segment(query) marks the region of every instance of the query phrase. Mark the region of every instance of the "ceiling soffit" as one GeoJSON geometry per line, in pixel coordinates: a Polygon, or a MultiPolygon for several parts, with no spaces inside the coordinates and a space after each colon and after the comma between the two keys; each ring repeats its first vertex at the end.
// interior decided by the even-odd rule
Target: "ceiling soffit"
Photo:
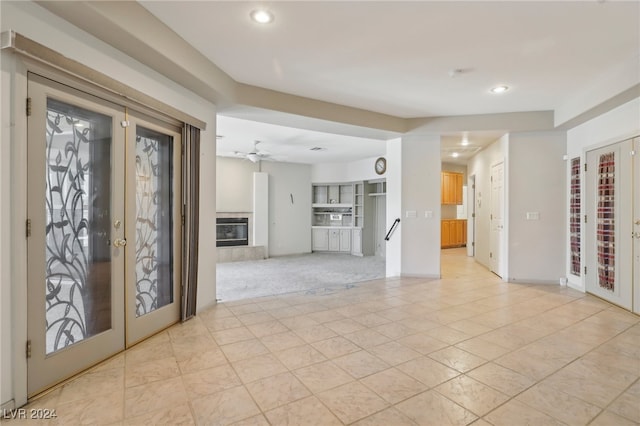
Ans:
{"type": "MultiPolygon", "coordinates": [[[[411,130],[415,132],[420,130],[431,131],[444,130],[442,118],[426,118],[406,119],[370,111],[293,95],[239,83],[221,70],[138,3],[134,2],[61,2],[37,1],[41,6],[132,57],[218,106],[219,111],[233,117],[236,105],[244,105],[255,109],[272,110],[294,115],[304,116],[323,121],[340,123],[357,128],[378,129],[384,137],[401,134],[411,130]],[[440,129],[435,128],[433,123],[440,123],[440,129]]],[[[466,116],[460,116],[455,122],[458,128],[449,130],[476,130],[463,124],[466,116]]],[[[546,121],[533,118],[532,123],[538,121],[542,126],[526,130],[550,130],[546,121]]],[[[482,128],[491,128],[491,114],[483,115],[482,128]]],[[[524,113],[520,115],[538,117],[540,112],[524,113]]]]}

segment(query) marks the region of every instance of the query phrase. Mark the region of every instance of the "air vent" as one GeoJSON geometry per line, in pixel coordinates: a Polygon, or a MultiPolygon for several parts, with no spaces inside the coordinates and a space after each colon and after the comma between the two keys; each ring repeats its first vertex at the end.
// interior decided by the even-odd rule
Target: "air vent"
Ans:
{"type": "Polygon", "coordinates": [[[314,147],[309,149],[312,151],[326,151],[327,149],[328,148],[318,147],[314,147]]]}

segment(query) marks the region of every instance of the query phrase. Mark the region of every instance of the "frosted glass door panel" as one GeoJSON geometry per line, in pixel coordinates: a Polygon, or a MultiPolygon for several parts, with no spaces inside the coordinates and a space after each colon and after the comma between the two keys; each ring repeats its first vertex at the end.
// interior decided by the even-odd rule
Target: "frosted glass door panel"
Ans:
{"type": "Polygon", "coordinates": [[[136,317],[147,314],[173,302],[172,239],[172,172],[171,163],[173,142],[172,137],[138,126],[136,141],[136,317]]]}
{"type": "Polygon", "coordinates": [[[51,353],[110,329],[111,325],[111,265],[110,224],[112,119],[108,116],[93,112],[57,100],[47,99],[46,136],[45,208],[46,212],[45,279],[44,285],[46,309],[46,354],[51,353]]]}

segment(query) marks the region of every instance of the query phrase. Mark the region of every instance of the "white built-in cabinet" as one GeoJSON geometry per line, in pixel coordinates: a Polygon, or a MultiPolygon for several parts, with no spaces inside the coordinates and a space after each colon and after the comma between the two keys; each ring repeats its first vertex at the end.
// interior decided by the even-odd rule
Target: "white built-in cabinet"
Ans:
{"type": "Polygon", "coordinates": [[[329,233],[328,229],[322,228],[312,228],[312,251],[329,251],[329,233]]]}
{"type": "Polygon", "coordinates": [[[348,253],[361,256],[368,253],[363,253],[363,230],[365,226],[365,211],[369,202],[366,197],[367,187],[364,182],[349,182],[351,183],[317,184],[312,184],[312,250],[348,253]]]}
{"type": "Polygon", "coordinates": [[[312,228],[312,245],[313,251],[324,251],[343,252],[350,253],[352,245],[351,241],[352,235],[351,229],[331,228],[312,228]]]}
{"type": "Polygon", "coordinates": [[[362,229],[360,228],[354,228],[352,231],[352,245],[351,249],[353,254],[361,255],[363,254],[362,249],[362,229]]]}

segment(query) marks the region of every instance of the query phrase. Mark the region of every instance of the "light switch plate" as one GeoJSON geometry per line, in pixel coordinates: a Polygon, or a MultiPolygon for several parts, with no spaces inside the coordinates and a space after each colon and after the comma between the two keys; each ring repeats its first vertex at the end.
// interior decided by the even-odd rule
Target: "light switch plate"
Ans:
{"type": "Polygon", "coordinates": [[[417,212],[415,211],[406,211],[406,217],[409,218],[416,218],[417,216],[417,212]]]}
{"type": "Polygon", "coordinates": [[[527,212],[526,215],[526,219],[529,220],[539,220],[539,212],[527,212]]]}

